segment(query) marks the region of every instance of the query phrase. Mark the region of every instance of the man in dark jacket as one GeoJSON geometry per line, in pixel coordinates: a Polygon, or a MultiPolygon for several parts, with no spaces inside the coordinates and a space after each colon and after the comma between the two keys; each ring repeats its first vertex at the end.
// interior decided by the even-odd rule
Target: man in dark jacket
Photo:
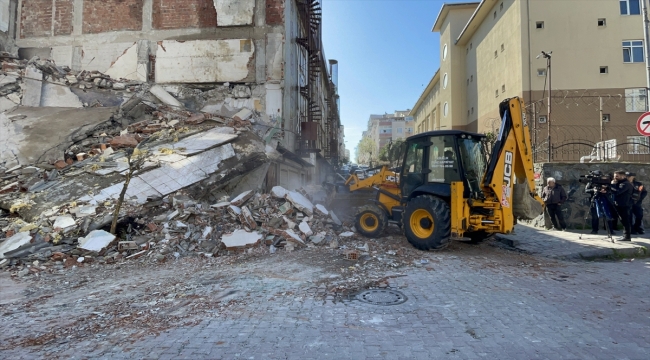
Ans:
{"type": "Polygon", "coordinates": [[[633,185],[634,190],[632,194],[632,206],[631,211],[633,218],[632,230],[632,234],[644,234],[643,223],[643,210],[642,203],[648,193],[644,186],[641,182],[635,180],[636,173],[626,173],[628,181],[633,185]]]}
{"type": "Polygon", "coordinates": [[[567,200],[567,196],[566,192],[561,185],[557,184],[554,178],[547,178],[547,186],[543,189],[542,198],[546,205],[547,212],[555,229],[565,231],[566,229],[566,224],[561,209],[561,205],[567,200]]]}
{"type": "Polygon", "coordinates": [[[631,215],[632,199],[632,194],[634,190],[633,186],[627,179],[625,171],[620,170],[615,172],[615,178],[612,182],[611,190],[613,194],[615,206],[619,217],[624,227],[624,237],[619,240],[626,241],[631,241],[631,223],[630,219],[631,215]]]}

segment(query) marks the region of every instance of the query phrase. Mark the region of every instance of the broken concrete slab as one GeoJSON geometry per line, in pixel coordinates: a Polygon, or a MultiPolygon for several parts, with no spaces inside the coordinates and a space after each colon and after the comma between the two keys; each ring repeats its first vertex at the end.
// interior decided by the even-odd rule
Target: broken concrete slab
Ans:
{"type": "Polygon", "coordinates": [[[29,232],[20,232],[16,234],[0,243],[0,259],[5,259],[5,253],[10,252],[30,243],[32,239],[32,237],[29,232]]]}
{"type": "Polygon", "coordinates": [[[251,190],[242,193],[230,201],[232,205],[240,207],[248,201],[254,194],[255,193],[251,190]]]}
{"type": "Polygon", "coordinates": [[[64,230],[71,227],[76,225],[76,224],[75,220],[70,216],[66,215],[64,216],[60,216],[56,218],[54,223],[53,226],[54,229],[60,229],[64,230]]]}
{"type": "Polygon", "coordinates": [[[190,136],[172,144],[166,144],[154,148],[154,150],[159,150],[164,147],[167,147],[172,149],[176,149],[177,153],[183,155],[193,155],[227,143],[237,138],[239,135],[223,133],[222,128],[215,128],[198,134],[190,136]]]}
{"type": "Polygon", "coordinates": [[[39,107],[41,103],[42,94],[43,74],[41,71],[32,66],[28,66],[25,70],[25,74],[23,82],[24,87],[24,91],[22,99],[22,105],[28,107],[39,107]]]}
{"type": "Polygon", "coordinates": [[[286,240],[289,241],[293,242],[300,245],[305,245],[305,242],[301,239],[299,235],[295,233],[292,229],[287,229],[289,230],[280,231],[283,233],[286,240]]]}
{"type": "Polygon", "coordinates": [[[78,239],[79,243],[78,248],[90,251],[100,252],[109,246],[116,238],[116,236],[110,233],[103,230],[93,230],[85,237],[78,239]]]}
{"type": "Polygon", "coordinates": [[[80,108],[84,107],[82,102],[77,95],[74,94],[68,86],[50,83],[44,83],[42,87],[42,95],[40,103],[40,107],[53,107],[76,108],[80,108]]]}
{"type": "Polygon", "coordinates": [[[213,0],[217,15],[217,26],[231,26],[252,25],[255,6],[255,0],[213,0]]]}
{"type": "Polygon", "coordinates": [[[313,233],[307,222],[304,221],[299,224],[299,229],[305,236],[309,236],[313,235],[313,233]]]}
{"type": "Polygon", "coordinates": [[[292,203],[297,209],[303,212],[309,216],[313,215],[313,210],[314,206],[306,197],[299,193],[294,191],[289,191],[286,196],[286,199],[292,203]]]}
{"type": "Polygon", "coordinates": [[[327,216],[329,215],[329,211],[322,205],[321,204],[317,204],[316,206],[315,204],[315,208],[317,212],[318,213],[322,215],[327,216]]]}
{"type": "Polygon", "coordinates": [[[241,208],[241,214],[240,218],[241,222],[249,228],[253,230],[257,228],[257,224],[253,217],[251,212],[247,206],[245,206],[241,208]]]}
{"type": "Polygon", "coordinates": [[[247,120],[251,118],[253,114],[251,110],[247,109],[243,109],[236,114],[233,117],[234,120],[243,121],[247,120]]]}
{"type": "Polygon", "coordinates": [[[341,237],[350,237],[354,235],[354,232],[348,231],[346,232],[344,232],[338,235],[341,237]]]}
{"type": "Polygon", "coordinates": [[[280,199],[284,199],[289,192],[288,190],[281,186],[274,186],[271,190],[271,195],[276,198],[280,199]]]}
{"type": "Polygon", "coordinates": [[[222,209],[227,207],[231,205],[231,203],[229,202],[222,202],[215,204],[211,205],[212,208],[218,209],[222,209]]]}
{"type": "Polygon", "coordinates": [[[233,248],[251,246],[256,244],[262,239],[262,235],[257,232],[248,232],[244,230],[237,230],[231,234],[227,234],[222,236],[221,242],[228,248],[233,248]]]}
{"type": "Polygon", "coordinates": [[[19,107],[10,111],[0,114],[0,142],[0,164],[5,161],[15,159],[23,165],[53,162],[64,158],[64,151],[76,142],[92,136],[94,129],[104,124],[110,124],[112,117],[118,108],[52,108],[30,107],[19,107]]]}
{"type": "Polygon", "coordinates": [[[166,91],[162,87],[158,85],[153,85],[149,91],[153,95],[165,104],[180,109],[184,107],[179,101],[166,91]]]}
{"type": "Polygon", "coordinates": [[[135,134],[127,134],[119,136],[112,138],[109,143],[111,147],[115,149],[126,148],[136,148],[139,143],[139,137],[135,134]]]}
{"type": "Polygon", "coordinates": [[[342,222],[340,220],[333,211],[330,210],[329,213],[332,220],[335,224],[335,225],[340,226],[342,225],[342,222]]]}

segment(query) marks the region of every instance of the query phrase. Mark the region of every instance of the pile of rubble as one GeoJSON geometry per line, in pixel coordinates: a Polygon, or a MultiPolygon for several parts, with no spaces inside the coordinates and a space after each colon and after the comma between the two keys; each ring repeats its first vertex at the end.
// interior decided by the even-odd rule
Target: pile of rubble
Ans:
{"type": "MultiPolygon", "coordinates": [[[[112,218],[116,203],[111,201],[99,205],[83,204],[70,204],[55,212],[43,213],[37,222],[27,223],[17,218],[0,220],[0,228],[9,237],[0,244],[0,267],[11,266],[15,274],[19,276],[92,263],[112,263],[116,261],[140,258],[159,261],[187,256],[200,256],[211,257],[250,251],[255,247],[264,246],[273,254],[280,249],[287,251],[306,247],[327,245],[338,249],[338,239],[352,236],[350,229],[345,227],[333,212],[328,210],[321,204],[313,205],[304,192],[292,191],[277,186],[268,194],[261,194],[248,190],[231,199],[224,197],[218,203],[210,205],[193,200],[187,195],[177,194],[140,205],[126,205],[122,222],[118,231],[119,238],[103,229],[92,229],[99,223],[96,219],[112,218]]],[[[348,256],[359,258],[355,250],[348,256]]]]}

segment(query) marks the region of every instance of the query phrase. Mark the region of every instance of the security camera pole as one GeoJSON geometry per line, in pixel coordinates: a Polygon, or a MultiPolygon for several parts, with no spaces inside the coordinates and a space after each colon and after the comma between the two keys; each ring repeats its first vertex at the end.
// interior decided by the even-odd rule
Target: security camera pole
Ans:
{"type": "Polygon", "coordinates": [[[643,17],[644,25],[644,39],[645,53],[646,75],[646,111],[650,111],[650,103],[647,96],[650,89],[650,50],[649,37],[650,39],[649,30],[649,21],[648,17],[646,0],[641,0],[642,6],[643,17]]]}
{"type": "Polygon", "coordinates": [[[552,89],[551,84],[551,57],[552,51],[547,52],[543,51],[535,58],[544,57],[547,61],[547,68],[548,90],[547,118],[547,144],[548,150],[547,161],[551,162],[552,158],[551,151],[552,151],[551,138],[551,108],[552,110],[551,93],[552,89]]]}

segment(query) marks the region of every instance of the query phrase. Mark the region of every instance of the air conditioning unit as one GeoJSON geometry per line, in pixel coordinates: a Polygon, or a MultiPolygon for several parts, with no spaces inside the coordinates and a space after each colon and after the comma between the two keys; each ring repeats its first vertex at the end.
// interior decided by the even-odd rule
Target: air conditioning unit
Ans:
{"type": "Polygon", "coordinates": [[[547,123],[547,116],[545,115],[540,115],[538,119],[539,123],[547,123]]]}

